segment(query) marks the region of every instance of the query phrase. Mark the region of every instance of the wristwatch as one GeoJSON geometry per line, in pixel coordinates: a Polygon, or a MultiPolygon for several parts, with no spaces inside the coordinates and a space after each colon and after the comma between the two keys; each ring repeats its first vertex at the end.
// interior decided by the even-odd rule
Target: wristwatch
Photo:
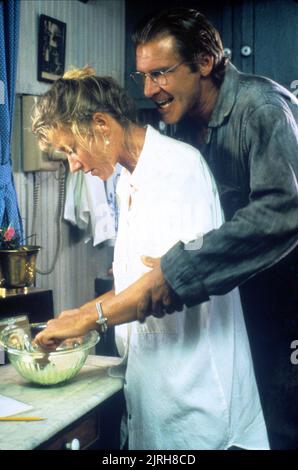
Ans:
{"type": "Polygon", "coordinates": [[[95,304],[98,315],[98,320],[96,320],[96,322],[99,326],[100,331],[101,333],[105,333],[106,332],[108,328],[107,323],[107,319],[108,318],[104,317],[101,304],[102,304],[102,301],[98,300],[95,304]]]}

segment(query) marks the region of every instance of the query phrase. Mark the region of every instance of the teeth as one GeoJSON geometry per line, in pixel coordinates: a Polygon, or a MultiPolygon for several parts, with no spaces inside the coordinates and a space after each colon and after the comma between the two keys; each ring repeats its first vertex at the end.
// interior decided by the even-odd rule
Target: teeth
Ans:
{"type": "Polygon", "coordinates": [[[159,106],[161,108],[165,108],[170,105],[174,98],[168,98],[167,100],[157,101],[156,102],[157,106],[159,106]]]}
{"type": "Polygon", "coordinates": [[[160,101],[158,101],[156,102],[159,107],[163,108],[168,107],[173,100],[173,98],[171,98],[166,100],[160,101]]]}

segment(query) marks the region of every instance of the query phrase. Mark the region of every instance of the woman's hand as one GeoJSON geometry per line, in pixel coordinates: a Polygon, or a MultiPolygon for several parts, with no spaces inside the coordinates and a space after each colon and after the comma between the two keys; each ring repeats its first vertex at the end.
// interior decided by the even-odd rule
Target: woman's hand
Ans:
{"type": "Polygon", "coordinates": [[[61,342],[67,338],[70,338],[84,335],[94,327],[93,315],[91,320],[90,315],[85,313],[80,308],[63,311],[58,317],[47,322],[47,327],[35,336],[33,343],[46,350],[55,350],[61,342]]]}
{"type": "Polygon", "coordinates": [[[183,304],[178,296],[164,278],[160,265],[160,258],[155,258],[142,256],[142,262],[153,270],[143,276],[143,283],[146,279],[146,284],[145,288],[142,286],[143,293],[141,299],[138,303],[137,310],[137,318],[141,323],[145,321],[146,316],[152,315],[159,318],[162,317],[167,313],[172,313],[175,311],[181,311],[183,307],[183,304]]]}

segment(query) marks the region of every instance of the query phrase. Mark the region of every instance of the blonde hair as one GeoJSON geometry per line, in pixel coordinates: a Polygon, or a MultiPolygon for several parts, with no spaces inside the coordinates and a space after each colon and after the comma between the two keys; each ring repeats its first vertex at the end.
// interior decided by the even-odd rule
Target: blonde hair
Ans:
{"type": "Polygon", "coordinates": [[[77,79],[84,78],[88,76],[96,76],[96,72],[95,69],[90,66],[85,66],[84,68],[80,69],[73,68],[65,72],[63,76],[63,79],[77,79]]]}
{"type": "Polygon", "coordinates": [[[94,137],[91,124],[93,115],[97,112],[103,112],[108,114],[116,120],[125,130],[129,130],[131,124],[137,122],[135,105],[133,101],[122,87],[111,77],[101,77],[97,76],[95,71],[92,67],[86,66],[81,69],[75,69],[67,71],[62,78],[57,80],[47,92],[39,98],[33,112],[32,119],[32,131],[37,134],[40,146],[43,150],[47,150],[51,145],[51,136],[53,131],[68,128],[78,139],[84,147],[92,135],[94,137]]]}

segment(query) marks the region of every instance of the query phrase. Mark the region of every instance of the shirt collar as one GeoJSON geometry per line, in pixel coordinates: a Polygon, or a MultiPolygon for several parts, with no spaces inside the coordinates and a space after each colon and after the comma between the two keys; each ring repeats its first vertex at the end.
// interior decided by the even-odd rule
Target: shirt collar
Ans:
{"type": "Polygon", "coordinates": [[[208,127],[216,127],[221,126],[225,118],[225,117],[229,115],[232,109],[238,92],[239,78],[239,73],[235,66],[231,63],[228,63],[226,67],[224,79],[219,91],[219,92],[215,107],[212,113],[211,118],[209,122],[208,127]]]}

